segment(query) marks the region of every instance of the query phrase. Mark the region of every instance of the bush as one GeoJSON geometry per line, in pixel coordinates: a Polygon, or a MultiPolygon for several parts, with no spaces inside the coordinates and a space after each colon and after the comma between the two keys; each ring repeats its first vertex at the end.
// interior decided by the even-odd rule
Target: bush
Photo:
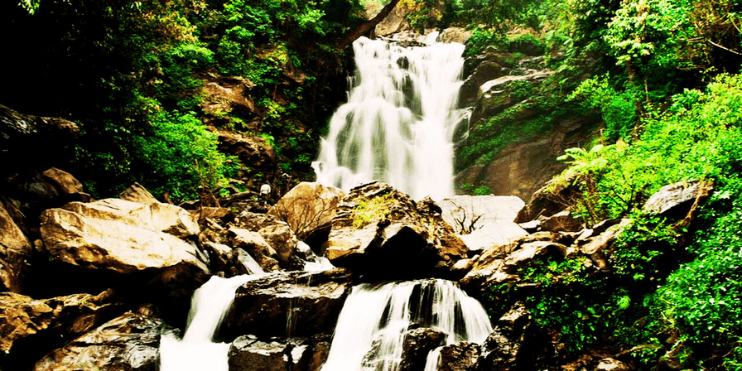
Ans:
{"type": "Polygon", "coordinates": [[[230,172],[234,170],[234,166],[228,163],[226,157],[217,150],[216,134],[209,131],[192,113],[182,114],[175,112],[163,112],[153,117],[151,135],[135,138],[136,157],[142,169],[140,182],[156,193],[170,192],[175,199],[189,199],[196,198],[200,190],[213,190],[223,185],[230,172]]]}

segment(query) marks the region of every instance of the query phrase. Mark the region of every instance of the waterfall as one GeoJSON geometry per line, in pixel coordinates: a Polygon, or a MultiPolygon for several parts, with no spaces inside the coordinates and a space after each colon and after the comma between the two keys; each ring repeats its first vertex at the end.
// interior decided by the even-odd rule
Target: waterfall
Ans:
{"type": "Polygon", "coordinates": [[[364,284],[354,287],[340,314],[329,356],[321,371],[360,371],[368,367],[380,371],[393,371],[398,369],[401,361],[403,344],[405,334],[412,324],[438,329],[447,334],[446,343],[451,344],[462,341],[482,343],[492,330],[488,317],[481,304],[464,293],[450,281],[437,279],[392,283],[388,283],[382,286],[364,284]]]}
{"type": "Polygon", "coordinates": [[[161,339],[160,350],[160,371],[228,371],[228,359],[227,355],[230,345],[225,343],[213,343],[212,339],[234,299],[237,288],[249,281],[261,277],[265,274],[261,272],[254,274],[237,276],[227,279],[216,276],[212,276],[207,282],[194,292],[185,333],[181,341],[172,333],[164,334],[161,339]]]}
{"type": "Polygon", "coordinates": [[[353,43],[357,73],[352,79],[348,102],[340,107],[332,117],[327,137],[321,140],[319,157],[312,165],[317,175],[318,182],[348,190],[353,187],[372,180],[383,181],[419,200],[426,196],[439,200],[454,194],[453,179],[453,134],[457,123],[461,121],[466,112],[456,109],[464,60],[462,56],[464,45],[456,43],[435,43],[429,46],[406,48],[381,40],[372,40],[362,37],[353,43]]]}

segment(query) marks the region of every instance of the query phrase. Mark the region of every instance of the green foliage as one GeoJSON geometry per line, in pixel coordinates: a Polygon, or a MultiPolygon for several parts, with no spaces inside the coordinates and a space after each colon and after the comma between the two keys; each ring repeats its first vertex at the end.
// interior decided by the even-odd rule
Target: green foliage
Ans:
{"type": "Polygon", "coordinates": [[[234,170],[224,155],[217,150],[216,134],[209,131],[192,113],[184,114],[163,112],[153,117],[152,134],[134,139],[136,147],[135,157],[147,171],[142,171],[140,182],[156,193],[169,192],[177,199],[197,198],[199,190],[212,190],[224,185],[230,172],[234,170]]]}
{"type": "Polygon", "coordinates": [[[630,215],[632,221],[624,230],[608,258],[616,285],[626,288],[635,303],[642,296],[643,330],[633,333],[624,325],[626,333],[620,337],[627,347],[646,346],[647,352],[640,355],[645,363],[656,362],[660,347],[668,352],[668,356],[692,368],[710,367],[719,363],[713,351],[725,353],[725,366],[734,369],[740,362],[739,340],[742,335],[742,313],[739,301],[742,296],[742,285],[732,278],[742,274],[742,238],[738,235],[742,225],[742,180],[739,175],[742,168],[742,155],[738,143],[742,143],[742,76],[722,76],[714,80],[704,92],[689,90],[673,97],[673,104],[663,113],[653,111],[642,121],[640,134],[629,146],[621,140],[615,145],[597,147],[590,151],[572,148],[561,158],[571,164],[561,181],[574,181],[585,200],[589,200],[591,221],[630,215]],[[684,224],[664,220],[639,210],[647,197],[664,185],[692,179],[714,183],[714,194],[698,216],[700,226],[694,231],[686,231],[684,224]],[[681,249],[679,233],[693,233],[686,251],[681,249]],[[648,288],[640,296],[637,292],[638,287],[648,288]],[[664,340],[674,338],[672,345],[664,340]]]}
{"type": "Polygon", "coordinates": [[[606,76],[602,76],[583,81],[577,89],[572,93],[568,99],[575,100],[579,99],[586,109],[597,109],[601,112],[606,124],[606,129],[603,136],[610,141],[629,138],[631,131],[638,122],[637,107],[641,99],[640,92],[635,89],[630,88],[620,92],[610,85],[606,76]]]}
{"type": "Polygon", "coordinates": [[[397,201],[388,194],[375,197],[369,199],[365,198],[360,199],[353,211],[352,218],[352,227],[358,229],[362,228],[372,221],[378,219],[386,219],[390,214],[391,208],[397,201]]]}

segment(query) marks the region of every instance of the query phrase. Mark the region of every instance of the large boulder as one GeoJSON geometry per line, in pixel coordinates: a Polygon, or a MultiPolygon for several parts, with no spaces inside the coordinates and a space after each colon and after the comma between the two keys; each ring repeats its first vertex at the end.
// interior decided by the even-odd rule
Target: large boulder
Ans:
{"type": "Polygon", "coordinates": [[[187,266],[194,271],[208,272],[203,255],[188,238],[195,238],[200,230],[189,212],[174,205],[159,203],[148,205],[117,199],[106,199],[90,203],[72,202],[61,208],[46,210],[41,216],[41,232],[45,248],[50,257],[73,265],[96,269],[106,269],[121,273],[128,273],[150,269],[170,269],[180,266],[187,266]]]}
{"type": "Polygon", "coordinates": [[[23,278],[27,270],[32,253],[32,244],[20,228],[15,222],[5,207],[1,199],[0,202],[0,238],[0,291],[6,291],[21,292],[23,278]]]}
{"type": "Polygon", "coordinates": [[[309,241],[326,239],[329,233],[337,205],[345,195],[341,189],[333,187],[328,187],[318,183],[302,182],[287,193],[269,210],[267,214],[286,222],[301,241],[309,241]]]}
{"type": "Polygon", "coordinates": [[[0,104],[0,161],[3,165],[2,173],[33,168],[46,168],[58,161],[62,154],[70,154],[80,129],[76,123],[59,118],[42,117],[22,114],[0,104]]]}
{"type": "Polygon", "coordinates": [[[302,272],[278,273],[247,282],[236,290],[235,297],[226,317],[221,332],[223,338],[234,338],[240,334],[250,333],[266,339],[272,336],[309,336],[322,333],[331,334],[334,330],[336,322],[350,288],[350,283],[347,274],[341,270],[307,274],[302,272]]]}
{"type": "Polygon", "coordinates": [[[174,298],[187,300],[195,289],[206,281],[209,273],[207,256],[197,245],[199,228],[191,214],[179,207],[159,202],[147,205],[120,199],[105,199],[89,203],[73,202],[59,208],[45,210],[40,217],[41,224],[40,231],[42,241],[41,254],[47,257],[48,272],[58,275],[58,279],[51,282],[40,280],[34,284],[40,295],[58,295],[73,289],[88,292],[109,287],[115,287],[127,290],[141,289],[139,295],[152,295],[152,300],[164,300],[174,298]]]}
{"type": "Polygon", "coordinates": [[[651,196],[646,202],[643,207],[644,210],[666,217],[674,219],[679,219],[683,218],[691,211],[694,204],[708,197],[712,189],[711,185],[705,182],[700,182],[696,180],[676,183],[663,187],[651,196]]]}
{"type": "Polygon", "coordinates": [[[67,345],[48,354],[37,362],[34,367],[33,371],[61,371],[82,369],[87,370],[108,370],[153,371],[158,369],[159,363],[159,349],[161,330],[164,325],[163,321],[156,317],[152,316],[147,307],[137,312],[128,312],[106,323],[92,331],[74,340],[67,345]]]}
{"type": "Polygon", "coordinates": [[[467,258],[468,248],[441,217],[442,210],[429,198],[416,204],[409,196],[383,183],[375,182],[352,189],[339,205],[328,240],[325,254],[334,266],[349,267],[354,271],[365,275],[390,278],[413,278],[428,277],[432,275],[445,276],[450,275],[450,270],[458,260],[467,258]]]}
{"type": "Polygon", "coordinates": [[[229,233],[231,245],[236,249],[242,249],[249,253],[254,258],[265,272],[275,271],[280,269],[278,261],[278,253],[265,240],[259,233],[235,227],[230,227],[229,233]]]}
{"type": "Polygon", "coordinates": [[[407,331],[404,335],[402,357],[399,369],[401,371],[424,371],[428,355],[432,351],[436,348],[445,344],[446,340],[447,334],[440,330],[429,328],[418,328],[407,331]]]}
{"type": "Polygon", "coordinates": [[[517,370],[528,370],[539,369],[537,365],[538,360],[546,358],[546,352],[541,352],[540,342],[537,338],[536,327],[531,313],[520,303],[516,303],[516,305],[500,318],[495,328],[485,341],[480,350],[480,356],[477,361],[475,370],[479,371],[490,370],[494,371],[517,370]]]}
{"type": "Polygon", "coordinates": [[[463,342],[457,344],[447,345],[441,348],[437,364],[430,370],[441,371],[467,371],[473,369],[477,361],[479,354],[479,349],[478,344],[463,342]]]}
{"type": "Polygon", "coordinates": [[[462,195],[444,199],[440,203],[443,218],[454,230],[471,251],[476,252],[494,245],[503,245],[527,234],[524,230],[513,221],[518,211],[525,205],[520,198],[513,196],[496,196],[492,195],[482,196],[466,196],[462,195]]]}
{"type": "Polygon", "coordinates": [[[27,366],[46,352],[85,333],[122,312],[120,304],[112,291],[108,290],[98,295],[77,294],[47,299],[37,300],[27,296],[9,292],[0,293],[0,363],[0,368],[6,369],[6,366],[12,364],[16,367],[27,366]]]}
{"type": "Polygon", "coordinates": [[[273,339],[269,342],[259,340],[255,335],[244,335],[237,338],[231,343],[228,355],[229,371],[319,371],[329,351],[329,342],[326,336],[317,336],[310,338],[292,338],[287,340],[273,339]]]}

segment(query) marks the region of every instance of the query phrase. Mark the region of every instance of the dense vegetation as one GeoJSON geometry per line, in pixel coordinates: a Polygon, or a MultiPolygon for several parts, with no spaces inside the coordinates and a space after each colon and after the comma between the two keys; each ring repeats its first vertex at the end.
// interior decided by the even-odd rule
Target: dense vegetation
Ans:
{"type": "MultiPolygon", "coordinates": [[[[732,0],[590,0],[548,1],[468,0],[453,1],[409,0],[399,4],[414,10],[408,17],[414,27],[457,25],[474,30],[467,52],[470,56],[491,47],[517,55],[524,45],[544,53],[541,66],[555,71],[543,84],[514,83],[510,90],[519,104],[491,118],[470,133],[470,144],[462,149],[458,167],[491,160],[506,144],[549,131],[558,121],[587,115],[601,118],[603,128],[585,148],[568,149],[562,158],[570,167],[550,184],[553,191],[569,186],[578,190],[570,210],[590,225],[605,219],[630,218],[609,260],[611,270],[594,274],[581,259],[548,259],[524,268],[521,275],[528,285],[492,288],[490,308],[495,315],[517,300],[525,301],[541,326],[552,330],[564,360],[600,346],[629,353],[642,368],[742,370],[742,177],[742,80],[740,76],[742,3],[732,0]],[[663,220],[640,209],[649,196],[666,184],[695,180],[714,191],[699,209],[691,227],[678,220],[663,220]],[[516,125],[507,125],[518,110],[530,110],[531,118],[516,125]]],[[[200,87],[209,74],[242,76],[256,85],[251,91],[260,112],[260,132],[255,132],[242,116],[225,111],[222,124],[229,129],[262,136],[276,147],[284,170],[306,171],[325,121],[345,86],[332,79],[344,76],[345,51],[335,49],[335,42],[359,21],[360,3],[350,0],[289,0],[285,1],[199,0],[126,1],[122,0],[27,0],[2,4],[0,15],[5,50],[13,53],[5,72],[10,89],[3,88],[0,102],[30,113],[63,116],[84,124],[73,170],[93,192],[108,193],[137,180],[158,193],[169,191],[179,198],[194,197],[200,189],[218,190],[234,172],[246,172],[217,151],[213,133],[202,122],[200,87]],[[287,65],[307,73],[304,84],[288,83],[281,77],[287,65]]]]}
{"type": "Polygon", "coordinates": [[[238,166],[217,150],[216,135],[202,123],[204,113],[201,108],[206,97],[201,88],[208,79],[220,76],[241,76],[251,83],[250,98],[257,108],[251,113],[219,112],[218,129],[226,129],[252,136],[260,135],[276,149],[282,171],[307,172],[322,128],[345,88],[346,52],[333,47],[337,39],[359,20],[360,5],[353,0],[299,1],[245,1],[241,0],[203,1],[48,0],[42,1],[3,2],[0,12],[1,33],[7,54],[3,89],[0,99],[5,105],[25,113],[65,117],[81,124],[83,132],[75,159],[58,159],[76,165],[65,169],[77,175],[94,195],[108,195],[137,180],[157,194],[168,192],[177,200],[194,198],[200,190],[218,191],[235,172],[245,172],[258,182],[267,175],[238,166]],[[294,81],[286,77],[288,71],[297,75],[294,81]]]}
{"type": "MultiPolygon", "coordinates": [[[[473,49],[494,45],[505,47],[515,39],[505,31],[515,26],[532,28],[555,58],[547,63],[556,71],[540,91],[529,91],[531,104],[553,101],[558,110],[541,110],[536,119],[546,123],[586,112],[599,114],[605,127],[586,148],[568,149],[560,159],[570,166],[548,186],[552,193],[569,186],[578,190],[569,209],[589,226],[606,219],[629,218],[624,230],[609,257],[610,271],[594,273],[582,259],[560,259],[552,257],[523,268],[521,285],[492,288],[490,302],[492,313],[499,313],[518,299],[527,303],[542,326],[553,330],[561,353],[577,355],[590,349],[608,348],[631,355],[641,369],[742,369],[742,286],[738,281],[742,273],[741,198],[742,88],[739,20],[742,4],[734,1],[702,1],[636,0],[612,1],[577,0],[565,2],[517,3],[517,17],[503,12],[511,27],[479,27],[470,43],[473,49]],[[697,180],[712,197],[696,211],[695,221],[661,219],[641,209],[648,197],[667,184],[697,180]]],[[[484,130],[473,135],[491,144],[463,150],[464,155],[484,156],[501,137],[484,130]]],[[[517,140],[526,127],[501,131],[517,140]]]]}

